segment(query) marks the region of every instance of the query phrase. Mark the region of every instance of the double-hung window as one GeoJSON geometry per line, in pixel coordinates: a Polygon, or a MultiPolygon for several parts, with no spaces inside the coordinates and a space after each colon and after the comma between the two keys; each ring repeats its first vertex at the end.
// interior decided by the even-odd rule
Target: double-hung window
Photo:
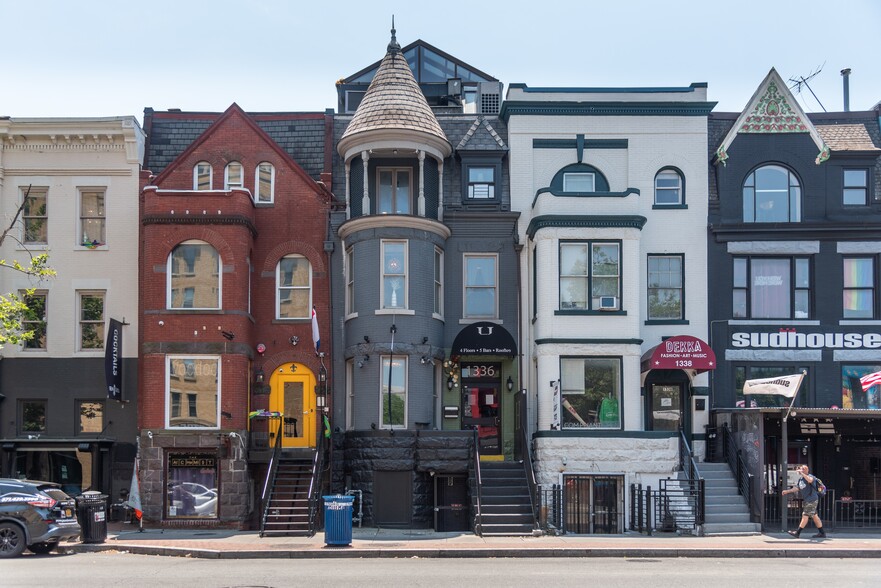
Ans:
{"type": "Polygon", "coordinates": [[[229,190],[233,188],[240,188],[244,185],[243,178],[243,167],[241,163],[233,161],[226,165],[225,172],[225,176],[224,180],[225,184],[224,190],[229,190]]]}
{"type": "Polygon", "coordinates": [[[495,254],[465,254],[464,259],[464,318],[477,318],[494,319],[498,317],[498,275],[497,271],[498,259],[495,254]]]}
{"type": "Polygon", "coordinates": [[[410,214],[411,208],[411,171],[408,167],[403,169],[387,168],[378,168],[378,191],[377,214],[410,214]]]}
{"type": "Polygon", "coordinates": [[[78,292],[79,317],[78,330],[79,350],[99,350],[104,348],[105,302],[105,292],[78,292]]]}
{"type": "Polygon", "coordinates": [[[622,363],[620,357],[576,357],[572,358],[561,358],[561,405],[559,411],[562,429],[606,428],[613,429],[621,429],[621,417],[619,408],[621,399],[621,377],[622,363]]]}
{"type": "Polygon", "coordinates": [[[206,162],[199,162],[194,166],[193,173],[194,184],[193,189],[200,191],[213,189],[213,181],[212,177],[213,173],[212,166],[206,162]]]}
{"type": "Polygon", "coordinates": [[[843,261],[843,318],[848,319],[864,318],[873,319],[875,314],[875,288],[876,274],[874,257],[845,257],[843,261]]]}
{"type": "Polygon", "coordinates": [[[655,205],[678,205],[683,204],[683,184],[682,177],[677,171],[670,169],[665,169],[658,172],[655,178],[655,205]]]}
{"type": "Polygon", "coordinates": [[[613,242],[588,242],[560,243],[560,273],[559,278],[560,300],[560,310],[616,310],[620,308],[620,244],[613,242]]]}
{"type": "Polygon", "coordinates": [[[309,319],[311,315],[312,274],[310,262],[304,257],[299,255],[289,255],[280,260],[277,267],[277,283],[278,287],[277,306],[277,319],[309,319]]]}
{"type": "Polygon", "coordinates": [[[467,190],[467,196],[469,200],[490,200],[495,199],[495,174],[496,168],[492,166],[467,166],[468,181],[467,190]]]}
{"type": "Polygon", "coordinates": [[[408,276],[407,245],[406,241],[382,241],[382,262],[381,309],[408,309],[408,276]]]}
{"type": "Polygon", "coordinates": [[[443,303],[444,292],[443,287],[444,261],[444,252],[436,246],[434,256],[434,295],[433,314],[437,317],[443,317],[444,308],[443,303]]]}
{"type": "Polygon", "coordinates": [[[219,424],[221,395],[220,361],[218,356],[184,356],[168,355],[166,359],[166,388],[167,428],[217,428],[219,424]]]}
{"type": "Polygon", "coordinates": [[[22,215],[24,226],[23,244],[28,245],[44,245],[48,243],[48,188],[42,187],[31,187],[22,189],[24,204],[22,215]]]}
{"type": "Polygon", "coordinates": [[[811,293],[811,276],[810,259],[806,257],[779,258],[765,257],[735,257],[733,261],[733,318],[770,319],[810,319],[811,293]]]}
{"type": "Polygon", "coordinates": [[[271,163],[263,162],[257,166],[255,182],[255,201],[259,203],[271,203],[274,199],[274,190],[275,168],[271,163]]]}
{"type": "Polygon", "coordinates": [[[843,204],[846,206],[865,206],[868,202],[868,170],[864,169],[845,169],[843,172],[843,204]]]}
{"type": "Polygon", "coordinates": [[[168,309],[219,309],[221,300],[221,259],[214,247],[201,241],[187,241],[174,248],[168,260],[168,309]]]}
{"type": "Polygon", "coordinates": [[[80,189],[80,227],[79,244],[86,247],[95,247],[106,244],[106,230],[105,191],[101,189],[80,189]]]}
{"type": "Polygon", "coordinates": [[[649,255],[647,260],[648,272],[648,290],[647,315],[649,320],[680,320],[684,318],[683,290],[683,255],[649,255]]]}
{"type": "Polygon", "coordinates": [[[354,314],[355,310],[355,279],[354,256],[354,246],[352,246],[347,249],[345,258],[346,262],[345,270],[346,274],[346,289],[345,293],[346,297],[345,303],[346,315],[354,314]]]}
{"type": "Polygon", "coordinates": [[[32,338],[23,341],[23,349],[30,350],[47,350],[47,321],[48,317],[47,298],[47,291],[35,291],[30,294],[26,292],[21,292],[20,296],[27,308],[22,321],[22,330],[25,332],[33,332],[32,338]]]}

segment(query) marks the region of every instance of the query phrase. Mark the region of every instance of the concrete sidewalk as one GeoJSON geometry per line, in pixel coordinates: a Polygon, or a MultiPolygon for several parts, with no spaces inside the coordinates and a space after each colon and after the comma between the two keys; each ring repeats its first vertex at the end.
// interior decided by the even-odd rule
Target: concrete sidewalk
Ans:
{"type": "MultiPolygon", "coordinates": [[[[620,535],[573,535],[526,537],[480,537],[470,533],[443,533],[429,530],[354,528],[351,546],[327,546],[323,531],[312,537],[260,537],[258,532],[202,529],[171,529],[147,528],[140,533],[135,525],[112,523],[108,526],[108,538],[102,543],[65,542],[59,547],[60,552],[75,553],[110,551],[140,554],[224,559],[301,558],[378,558],[397,557],[452,558],[505,557],[672,557],[789,558],[796,557],[881,558],[881,533],[831,532],[826,540],[794,539],[783,532],[744,536],[693,537],[664,534],[649,536],[632,533],[620,535]]],[[[811,527],[805,534],[809,538],[815,532],[811,527]]]]}

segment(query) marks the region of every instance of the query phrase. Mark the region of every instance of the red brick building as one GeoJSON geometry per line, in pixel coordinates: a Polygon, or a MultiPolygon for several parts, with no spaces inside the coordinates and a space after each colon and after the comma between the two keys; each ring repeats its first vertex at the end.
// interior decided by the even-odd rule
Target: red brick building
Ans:
{"type": "Polygon", "coordinates": [[[313,342],[313,311],[321,334],[330,339],[330,276],[327,225],[332,200],[326,138],[332,130],[332,116],[322,113],[247,114],[235,103],[222,113],[145,112],[147,155],[141,181],[140,287],[140,387],[139,406],[141,497],[146,518],[167,524],[249,526],[257,522],[265,473],[277,431],[282,431],[280,446],[292,451],[312,452],[323,429],[321,401],[317,399],[326,384],[324,346],[317,350],[313,342]]]}

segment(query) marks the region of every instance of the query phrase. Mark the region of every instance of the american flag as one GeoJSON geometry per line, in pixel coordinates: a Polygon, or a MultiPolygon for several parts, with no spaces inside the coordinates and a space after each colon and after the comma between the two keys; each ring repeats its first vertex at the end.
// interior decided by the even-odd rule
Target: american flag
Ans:
{"type": "Polygon", "coordinates": [[[881,371],[862,376],[860,379],[863,391],[867,391],[871,388],[876,385],[881,384],[881,371]]]}

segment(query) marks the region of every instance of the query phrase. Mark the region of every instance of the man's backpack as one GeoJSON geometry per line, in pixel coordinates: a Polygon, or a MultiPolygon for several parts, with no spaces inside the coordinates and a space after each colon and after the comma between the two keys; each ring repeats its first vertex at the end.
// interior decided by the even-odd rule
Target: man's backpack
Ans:
{"type": "Polygon", "coordinates": [[[814,486],[817,492],[820,497],[825,496],[827,492],[827,488],[823,482],[818,477],[814,476],[814,486]]]}

